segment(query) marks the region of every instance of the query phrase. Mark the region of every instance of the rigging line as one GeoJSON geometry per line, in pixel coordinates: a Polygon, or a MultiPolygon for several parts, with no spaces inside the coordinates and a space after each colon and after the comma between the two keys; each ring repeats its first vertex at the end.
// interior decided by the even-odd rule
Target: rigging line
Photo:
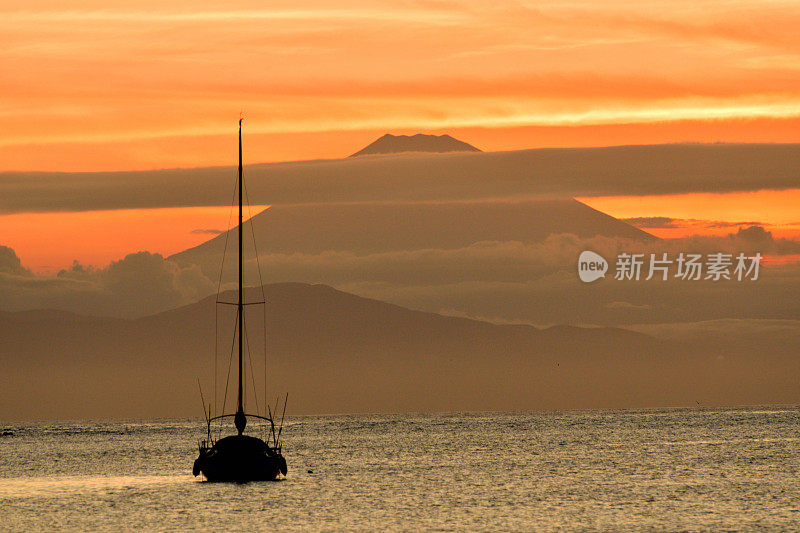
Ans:
{"type": "Polygon", "coordinates": [[[245,325],[245,340],[247,347],[247,353],[251,371],[251,380],[253,387],[253,395],[256,406],[256,411],[257,415],[261,416],[260,408],[257,396],[257,391],[255,383],[255,375],[252,358],[250,350],[249,341],[249,337],[247,333],[247,329],[245,325]]]}
{"type": "MultiPolygon", "coordinates": [[[[264,285],[260,267],[260,260],[258,254],[257,245],[255,237],[251,204],[249,197],[249,192],[246,181],[242,180],[242,189],[240,195],[243,191],[246,202],[248,217],[257,265],[257,269],[262,297],[262,301],[266,306],[266,300],[264,290],[264,285]]],[[[257,414],[259,414],[260,408],[258,404],[257,394],[257,390],[255,382],[255,372],[253,366],[252,356],[249,344],[249,337],[247,332],[246,324],[244,328],[245,341],[247,345],[247,355],[251,371],[251,382],[253,386],[253,396],[255,400],[257,414]]],[[[266,329],[264,330],[264,352],[265,356],[264,361],[264,368],[265,380],[264,384],[265,398],[266,403],[266,329]]],[[[266,314],[264,314],[265,320],[265,328],[266,328],[266,314]]]]}
{"type": "MultiPolygon", "coordinates": [[[[267,306],[266,301],[262,309],[263,309],[263,315],[264,319],[263,328],[263,343],[264,359],[263,363],[264,373],[264,394],[265,402],[266,404],[267,392],[267,350],[266,341],[267,333],[266,335],[267,321],[266,316],[267,310],[267,306]]],[[[266,424],[265,427],[265,437],[266,435],[266,424]]]]}
{"type": "Polygon", "coordinates": [[[246,183],[244,183],[243,187],[247,204],[249,220],[254,248],[255,257],[256,257],[258,276],[259,274],[259,281],[261,288],[262,296],[262,300],[266,303],[266,299],[264,291],[264,285],[261,272],[260,265],[260,261],[255,237],[254,232],[253,219],[251,211],[251,206],[249,198],[249,194],[246,183]]]}
{"type": "Polygon", "coordinates": [[[260,266],[260,258],[257,247],[257,242],[254,233],[254,229],[253,218],[251,210],[251,203],[249,199],[249,191],[246,182],[243,182],[243,187],[247,204],[249,222],[256,260],[260,287],[262,295],[262,301],[264,302],[263,313],[264,324],[263,331],[264,363],[264,397],[266,403],[267,393],[267,307],[267,302],[265,294],[265,287],[260,266]]]}
{"type": "MultiPolygon", "coordinates": [[[[233,207],[238,187],[238,180],[235,181],[229,211],[229,217],[225,234],[225,241],[219,273],[216,301],[218,301],[220,293],[226,255],[229,242],[231,222],[233,214],[233,207]]],[[[215,303],[215,342],[214,365],[214,409],[218,405],[217,378],[218,370],[217,366],[219,337],[219,307],[215,303]]],[[[222,409],[219,414],[224,414],[226,403],[230,374],[230,370],[232,362],[233,346],[231,348],[231,355],[229,359],[229,364],[222,409]]],[[[222,428],[222,419],[220,419],[218,437],[221,436],[222,428]]]]}
{"type": "MultiPolygon", "coordinates": [[[[272,422],[271,425],[273,441],[277,447],[277,438],[275,432],[274,420],[271,414],[270,418],[272,422]]],[[[275,412],[275,416],[277,416],[277,411],[279,403],[279,396],[280,395],[276,396],[275,412]]]]}
{"type": "MultiPolygon", "coordinates": [[[[223,400],[222,412],[219,414],[224,414],[225,408],[226,406],[227,394],[230,378],[230,373],[232,365],[234,349],[236,338],[236,332],[238,328],[238,308],[237,311],[236,320],[234,328],[234,334],[232,337],[232,341],[230,351],[229,363],[227,375],[226,379],[226,383],[225,392],[223,400]]],[[[220,421],[218,435],[221,435],[222,429],[223,420],[221,418],[220,421]]]]}
{"type": "Polygon", "coordinates": [[[217,386],[218,363],[217,362],[218,358],[219,336],[219,308],[215,303],[215,343],[213,367],[214,368],[213,381],[213,386],[214,390],[213,395],[213,404],[214,414],[217,414],[216,410],[218,397],[217,386]]]}
{"type": "Polygon", "coordinates": [[[258,402],[255,384],[255,373],[253,369],[252,357],[251,356],[249,342],[249,338],[247,334],[247,328],[245,323],[245,336],[244,336],[247,349],[247,355],[251,370],[251,381],[253,385],[253,394],[256,406],[256,412],[260,417],[260,410],[258,402]]]}
{"type": "Polygon", "coordinates": [[[277,436],[275,443],[275,446],[280,449],[280,438],[285,418],[286,406],[288,402],[288,391],[285,397],[282,416],[277,436]]]}
{"type": "MultiPolygon", "coordinates": [[[[218,404],[218,389],[217,382],[218,376],[219,334],[219,308],[215,303],[215,340],[214,359],[213,363],[214,369],[213,381],[214,393],[214,398],[213,405],[215,412],[218,404]]],[[[229,217],[225,234],[225,243],[221,261],[220,272],[218,280],[217,295],[216,300],[219,300],[219,296],[221,288],[221,284],[224,270],[224,266],[230,234],[230,227],[233,211],[233,206],[238,186],[238,180],[234,185],[229,211],[229,217]]],[[[227,393],[227,382],[226,384],[226,395],[227,393]]]]}
{"type": "MultiPolygon", "coordinates": [[[[267,404],[268,414],[269,419],[271,423],[271,426],[274,428],[273,415],[272,414],[269,404],[267,404]]],[[[268,430],[265,428],[265,433],[268,437],[263,440],[268,443],[269,441],[269,437],[268,439],[269,434],[268,430]]],[[[265,404],[266,402],[266,397],[265,399],[265,404]]]]}
{"type": "Polygon", "coordinates": [[[218,301],[221,288],[221,284],[223,275],[225,259],[226,257],[231,225],[234,203],[236,196],[236,192],[238,188],[238,180],[237,180],[234,187],[232,198],[229,211],[229,217],[227,225],[227,230],[225,233],[225,243],[221,261],[220,272],[218,281],[217,296],[218,301]]]}

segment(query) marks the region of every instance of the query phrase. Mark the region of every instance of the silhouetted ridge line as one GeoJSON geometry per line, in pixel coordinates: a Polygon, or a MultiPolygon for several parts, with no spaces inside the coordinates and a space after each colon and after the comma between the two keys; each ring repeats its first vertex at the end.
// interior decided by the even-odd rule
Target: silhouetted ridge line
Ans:
{"type": "MultiPolygon", "coordinates": [[[[625,329],[565,326],[539,328],[527,325],[508,325],[414,310],[337,290],[328,286],[291,282],[266,285],[266,324],[269,335],[271,379],[289,389],[297,400],[296,413],[409,412],[662,407],[666,405],[693,406],[698,397],[708,404],[796,403],[798,374],[796,334],[772,338],[760,332],[745,336],[701,334],[692,340],[661,339],[625,329]]],[[[65,312],[0,313],[0,355],[3,359],[4,383],[0,419],[143,418],[163,416],[187,417],[196,412],[197,384],[187,376],[213,373],[207,347],[214,344],[216,295],[196,303],[135,320],[83,317],[65,312]]],[[[247,302],[262,296],[259,287],[246,287],[247,302]]],[[[226,319],[221,335],[233,334],[236,322],[226,319]]],[[[233,291],[220,294],[227,301],[235,301],[239,296],[233,291]]],[[[235,319],[236,309],[225,305],[225,316],[235,319]]]]}
{"type": "Polygon", "coordinates": [[[469,144],[454,138],[447,134],[438,136],[434,135],[418,134],[411,136],[386,134],[381,137],[361,150],[349,156],[356,157],[364,155],[387,154],[410,152],[429,152],[434,153],[457,152],[480,152],[481,150],[469,144]]]}

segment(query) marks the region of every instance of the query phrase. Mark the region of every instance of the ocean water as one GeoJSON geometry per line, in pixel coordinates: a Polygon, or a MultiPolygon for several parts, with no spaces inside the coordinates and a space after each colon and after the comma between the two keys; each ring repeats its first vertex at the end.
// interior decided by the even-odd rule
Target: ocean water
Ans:
{"type": "Polygon", "coordinates": [[[489,531],[618,530],[800,530],[800,415],[797,408],[765,408],[403,415],[371,415],[295,417],[284,428],[284,452],[290,469],[284,481],[243,484],[206,484],[191,476],[197,440],[205,435],[202,420],[104,421],[2,424],[15,435],[0,437],[0,530],[35,531],[62,528],[77,530],[328,530],[484,530],[489,531]]]}

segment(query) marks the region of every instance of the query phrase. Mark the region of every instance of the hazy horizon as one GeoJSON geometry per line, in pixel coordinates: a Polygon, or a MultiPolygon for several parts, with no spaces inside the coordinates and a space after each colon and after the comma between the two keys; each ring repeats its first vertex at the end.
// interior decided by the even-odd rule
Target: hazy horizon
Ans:
{"type": "MultiPolygon", "coordinates": [[[[620,408],[796,402],[795,379],[800,379],[798,302],[800,298],[800,244],[791,228],[800,145],[666,145],[646,147],[374,156],[330,161],[245,166],[248,197],[259,208],[245,212],[245,285],[264,283],[283,294],[273,306],[267,348],[275,385],[291,389],[297,413],[335,412],[620,408]],[[764,259],[756,281],[614,280],[615,257],[622,254],[762,254],[764,259]],[[578,256],[585,250],[597,252],[610,262],[607,279],[586,284],[577,279],[578,256]],[[603,202],[624,214],[641,216],[621,220],[588,205],[603,202]],[[323,289],[306,290],[295,282],[328,285],[341,291],[331,300],[323,289]],[[387,309],[388,323],[359,308],[387,309]],[[318,325],[303,331],[305,317],[314,314],[318,325]],[[606,194],[574,199],[570,192],[606,194]],[[326,368],[309,381],[308,368],[326,368]],[[764,154],[772,154],[770,166],[761,164],[764,154]],[[381,341],[367,341],[379,329],[381,341]]],[[[188,416],[195,412],[197,376],[209,387],[214,310],[206,304],[221,281],[223,290],[234,288],[237,229],[205,224],[191,230],[198,243],[170,256],[139,250],[99,267],[78,261],[52,274],[31,271],[12,247],[0,247],[0,326],[6,328],[3,358],[11,364],[14,385],[5,388],[6,418],[49,412],[54,416],[154,416],[165,409],[188,416]],[[35,375],[35,362],[57,369],[60,381],[35,375]],[[34,334],[43,335],[44,344],[26,342],[34,334]],[[158,369],[169,360],[172,371],[158,369]]],[[[84,201],[84,209],[122,207],[119,220],[135,223],[174,203],[164,189],[192,204],[209,193],[209,184],[230,191],[231,179],[217,180],[216,168],[177,172],[55,175],[20,181],[0,173],[0,188],[10,192],[1,208],[26,209],[39,200],[28,192],[48,193],[51,209],[84,201]]],[[[220,220],[227,210],[215,208],[192,221],[220,220]]],[[[146,233],[162,223],[158,216],[138,229],[146,233]]],[[[45,214],[20,213],[3,216],[56,217],[55,211],[45,214]]],[[[113,211],[84,211],[108,218],[113,211]]],[[[185,223],[173,231],[190,231],[185,223]]]]}
{"type": "MultiPolygon", "coordinates": [[[[88,394],[109,394],[127,373],[145,378],[129,351],[141,341],[127,327],[188,309],[234,282],[232,249],[238,244],[230,206],[235,195],[238,118],[243,118],[245,253],[245,284],[318,283],[348,294],[448,320],[467,319],[480,331],[570,327],[588,336],[605,327],[649,341],[607,363],[624,374],[623,359],[641,370],[638,386],[660,383],[650,396],[631,389],[629,405],[669,396],[666,381],[639,366],[663,342],[665,369],[684,368],[673,380],[734,399],[718,389],[749,370],[792,398],[782,384],[800,378],[794,360],[800,311],[800,73],[794,53],[800,12],[794,4],[742,1],[698,9],[694,2],[557,2],[533,6],[515,3],[371,3],[360,0],[267,6],[248,0],[234,7],[182,0],[167,6],[148,0],[134,6],[90,0],[68,9],[51,1],[33,6],[14,0],[0,7],[0,26],[9,43],[0,54],[0,66],[6,74],[0,120],[0,325],[16,336],[18,320],[42,319],[27,334],[44,340],[60,336],[77,361],[61,360],[52,347],[42,346],[88,394]],[[77,360],[97,353],[105,325],[125,339],[105,344],[108,382],[83,383],[77,360]],[[730,357],[702,341],[705,336],[749,348],[730,347],[730,357]],[[70,319],[90,337],[69,338],[70,319]],[[71,313],[65,325],[52,321],[59,311],[71,313]]],[[[475,336],[470,359],[477,373],[480,348],[504,362],[494,379],[514,381],[514,365],[556,360],[537,346],[496,345],[475,336]]],[[[461,376],[452,390],[427,397],[430,409],[469,401],[470,376],[461,376]]],[[[594,361],[581,359],[573,378],[594,387],[594,361]]],[[[372,369],[378,381],[395,370],[376,344],[369,349],[383,365],[372,369]]],[[[603,405],[603,398],[576,392],[558,401],[603,405]]],[[[23,356],[8,345],[0,347],[1,359],[18,364],[23,356]]],[[[753,383],[752,397],[777,401],[770,388],[753,383]]],[[[435,362],[421,380],[435,390],[435,362]]],[[[421,346],[405,354],[398,343],[397,359],[420,357],[421,346]]],[[[535,400],[517,382],[520,402],[535,400]]],[[[436,364],[449,365],[444,347],[436,364]]],[[[485,390],[501,406],[501,392],[485,390]]],[[[367,333],[349,329],[356,342],[367,333]]],[[[16,386],[34,378],[20,373],[16,386]]],[[[369,410],[369,393],[359,399],[369,410]]]]}
{"type": "MultiPolygon", "coordinates": [[[[795,380],[800,368],[795,351],[800,342],[800,320],[726,320],[620,328],[535,327],[484,322],[417,311],[351,295],[320,284],[282,283],[266,285],[266,319],[258,308],[250,308],[247,358],[246,401],[252,411],[263,398],[264,353],[255,343],[267,326],[267,393],[290,392],[293,414],[382,412],[505,411],[687,407],[791,403],[796,395],[795,380]],[[751,352],[770,346],[760,359],[768,366],[752,367],[751,352]]],[[[10,314],[0,312],[0,330],[5,341],[3,348],[17,354],[5,371],[10,381],[0,394],[1,420],[182,417],[197,415],[197,381],[199,377],[215,412],[220,412],[226,382],[236,385],[225,373],[226,350],[217,355],[219,368],[213,361],[215,341],[229,348],[235,310],[226,306],[214,312],[215,299],[209,296],[200,302],[138,319],[116,319],[37,311],[10,314]],[[216,368],[218,390],[214,393],[212,369],[216,368]],[[37,373],[44,364],[56,372],[37,373]],[[45,327],[49,337],[35,338],[45,327]]],[[[259,300],[261,291],[248,291],[247,301],[259,300]]],[[[228,291],[222,300],[235,301],[235,292],[228,291]]]]}

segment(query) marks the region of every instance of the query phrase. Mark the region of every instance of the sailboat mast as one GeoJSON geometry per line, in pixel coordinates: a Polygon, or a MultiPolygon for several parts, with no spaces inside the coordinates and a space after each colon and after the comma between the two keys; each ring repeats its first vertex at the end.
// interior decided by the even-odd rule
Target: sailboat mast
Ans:
{"type": "Polygon", "coordinates": [[[243,408],[243,381],[242,377],[243,365],[243,280],[243,207],[242,196],[243,182],[242,159],[242,141],[241,130],[242,120],[240,117],[239,124],[239,156],[238,171],[239,203],[239,223],[238,227],[239,247],[238,298],[237,314],[238,318],[238,328],[239,332],[238,341],[238,350],[239,354],[238,361],[238,403],[237,412],[234,421],[236,427],[240,435],[242,434],[246,425],[246,419],[243,408]]]}

